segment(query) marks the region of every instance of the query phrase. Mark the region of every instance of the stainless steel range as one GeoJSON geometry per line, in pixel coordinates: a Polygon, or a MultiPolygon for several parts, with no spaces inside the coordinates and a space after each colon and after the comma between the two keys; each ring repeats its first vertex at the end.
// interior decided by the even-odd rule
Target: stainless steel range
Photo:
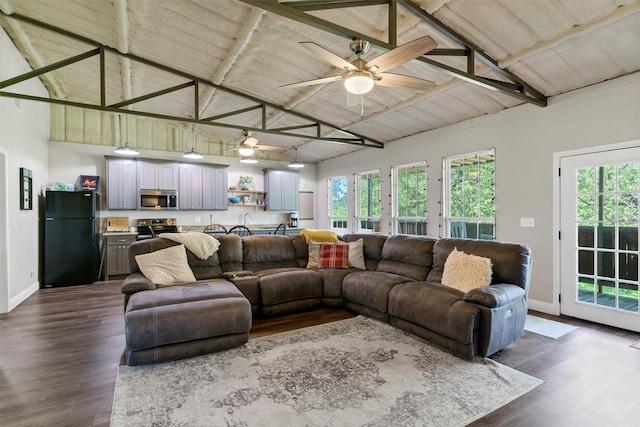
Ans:
{"type": "Polygon", "coordinates": [[[138,240],[152,238],[161,233],[173,233],[177,232],[177,223],[176,218],[155,218],[151,219],[138,219],[137,222],[138,240]]]}

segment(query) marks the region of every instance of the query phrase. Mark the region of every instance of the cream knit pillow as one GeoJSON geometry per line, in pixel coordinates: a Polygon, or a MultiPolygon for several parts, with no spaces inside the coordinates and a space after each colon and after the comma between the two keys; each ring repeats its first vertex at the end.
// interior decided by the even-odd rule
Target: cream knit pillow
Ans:
{"type": "Polygon", "coordinates": [[[195,282],[196,279],[188,263],[185,245],[178,245],[149,253],[134,256],[140,270],[144,275],[148,279],[156,285],[163,286],[179,283],[184,283],[195,282]]]}
{"type": "Polygon", "coordinates": [[[465,293],[473,289],[490,285],[492,274],[492,264],[490,259],[488,258],[467,254],[454,248],[447,258],[444,266],[444,270],[441,281],[445,285],[458,289],[465,293]]]}

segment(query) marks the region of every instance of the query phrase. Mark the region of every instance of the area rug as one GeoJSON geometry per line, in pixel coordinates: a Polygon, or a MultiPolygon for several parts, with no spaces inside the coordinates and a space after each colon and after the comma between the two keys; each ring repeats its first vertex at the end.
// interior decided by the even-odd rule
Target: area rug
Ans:
{"type": "Polygon", "coordinates": [[[462,426],[476,420],[539,386],[542,381],[487,359],[462,360],[386,324],[363,317],[340,321],[250,340],[246,345],[226,351],[169,363],[137,367],[120,366],[118,374],[111,421],[111,427],[134,426],[330,426],[462,426]]]}
{"type": "Polygon", "coordinates": [[[567,324],[527,314],[525,322],[525,330],[536,334],[551,338],[556,339],[579,328],[576,326],[567,324]]]}

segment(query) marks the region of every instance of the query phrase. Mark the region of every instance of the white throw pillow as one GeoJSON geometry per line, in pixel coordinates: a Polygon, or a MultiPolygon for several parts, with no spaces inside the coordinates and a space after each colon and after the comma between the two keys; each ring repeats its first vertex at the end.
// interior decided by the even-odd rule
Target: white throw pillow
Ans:
{"type": "MultiPolygon", "coordinates": [[[[334,244],[349,245],[348,256],[349,266],[363,270],[366,270],[363,251],[364,251],[363,244],[363,240],[362,238],[349,243],[339,241],[334,244]]],[[[308,246],[308,261],[307,268],[318,268],[320,256],[320,246],[323,242],[318,242],[311,240],[308,246]]]]}
{"type": "Polygon", "coordinates": [[[195,282],[196,279],[188,263],[185,245],[177,245],[149,253],[135,256],[135,259],[141,272],[153,283],[160,286],[181,283],[195,282]]]}
{"type": "Polygon", "coordinates": [[[471,290],[477,288],[490,285],[492,274],[492,264],[490,259],[488,258],[467,254],[454,248],[447,258],[441,280],[442,284],[458,289],[466,293],[471,290]]]}

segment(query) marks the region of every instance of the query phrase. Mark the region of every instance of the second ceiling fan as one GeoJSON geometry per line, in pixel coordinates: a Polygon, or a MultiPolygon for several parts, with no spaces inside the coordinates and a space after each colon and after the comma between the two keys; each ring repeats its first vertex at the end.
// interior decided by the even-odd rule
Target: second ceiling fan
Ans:
{"type": "Polygon", "coordinates": [[[434,86],[433,82],[419,78],[385,72],[425,54],[435,48],[438,44],[429,36],[425,36],[404,44],[386,52],[368,61],[361,57],[366,54],[370,46],[369,41],[357,39],[350,42],[350,47],[357,57],[352,63],[313,42],[300,42],[301,45],[315,54],[321,59],[345,71],[341,75],[288,84],[280,87],[293,88],[328,83],[343,80],[346,90],[352,94],[361,95],[370,91],[374,85],[417,90],[428,90],[434,86]]]}

